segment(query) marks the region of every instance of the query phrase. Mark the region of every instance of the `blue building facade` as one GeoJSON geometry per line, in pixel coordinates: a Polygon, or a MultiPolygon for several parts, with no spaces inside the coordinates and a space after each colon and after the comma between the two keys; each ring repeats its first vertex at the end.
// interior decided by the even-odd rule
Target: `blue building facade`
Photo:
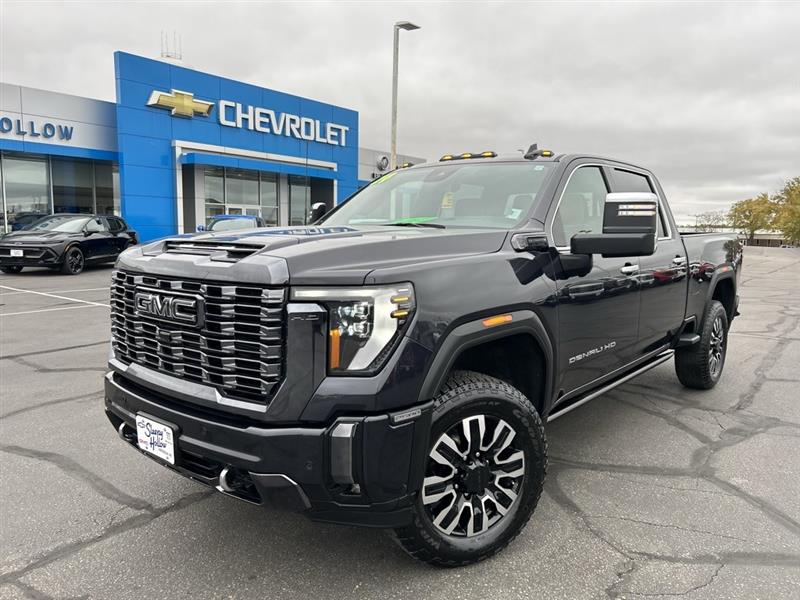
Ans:
{"type": "Polygon", "coordinates": [[[194,230],[216,214],[248,214],[262,217],[269,225],[304,225],[311,203],[323,202],[331,206],[355,192],[359,185],[359,123],[356,111],[193,70],[173,63],[117,52],[115,56],[116,104],[0,83],[0,185],[3,202],[3,229],[8,230],[24,218],[55,212],[96,212],[121,214],[144,240],[194,230]]]}

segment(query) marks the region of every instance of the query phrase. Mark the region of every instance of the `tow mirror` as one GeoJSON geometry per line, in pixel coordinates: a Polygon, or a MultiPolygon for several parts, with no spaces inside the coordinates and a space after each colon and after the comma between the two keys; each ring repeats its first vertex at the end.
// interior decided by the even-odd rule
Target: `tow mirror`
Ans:
{"type": "Polygon", "coordinates": [[[604,210],[602,234],[577,234],[572,237],[570,245],[572,254],[600,254],[605,257],[648,256],[654,253],[657,230],[658,210],[658,200],[655,194],[635,192],[633,193],[611,193],[607,195],[604,210]]]}
{"type": "Polygon", "coordinates": [[[327,213],[327,208],[326,204],[322,202],[312,204],[311,209],[308,220],[309,223],[314,223],[323,216],[327,213]]]}

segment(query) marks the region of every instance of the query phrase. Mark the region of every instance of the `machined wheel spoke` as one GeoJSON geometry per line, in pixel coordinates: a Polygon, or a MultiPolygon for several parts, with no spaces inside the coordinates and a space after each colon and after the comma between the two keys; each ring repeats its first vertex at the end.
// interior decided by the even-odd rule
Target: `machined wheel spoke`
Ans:
{"type": "Polygon", "coordinates": [[[468,537],[482,533],[488,529],[486,514],[481,503],[478,498],[473,496],[470,503],[466,505],[469,511],[469,519],[467,522],[466,531],[468,537]]]}
{"type": "Polygon", "coordinates": [[[508,507],[511,506],[518,496],[516,492],[503,486],[502,487],[496,479],[495,484],[496,491],[494,496],[499,499],[500,497],[505,496],[509,501],[508,507]]]}
{"type": "Polygon", "coordinates": [[[469,455],[481,450],[486,428],[485,418],[484,415],[479,415],[467,418],[462,421],[463,435],[467,442],[467,447],[466,454],[469,455]]]}
{"type": "Polygon", "coordinates": [[[432,459],[441,465],[449,467],[455,471],[460,463],[461,465],[466,455],[460,451],[456,442],[448,434],[444,434],[439,439],[430,455],[432,459]]]}
{"type": "Polygon", "coordinates": [[[450,494],[456,494],[453,485],[453,478],[455,471],[448,476],[430,476],[425,478],[423,483],[422,494],[423,504],[427,505],[435,503],[450,494]]]}
{"type": "Polygon", "coordinates": [[[451,534],[455,528],[459,525],[461,515],[465,505],[465,500],[462,496],[454,497],[450,504],[445,509],[444,508],[434,520],[434,524],[443,530],[446,534],[451,534]]]}
{"type": "Polygon", "coordinates": [[[505,421],[499,421],[496,426],[491,440],[482,450],[487,451],[491,451],[496,455],[506,449],[514,440],[516,433],[505,421]]]}
{"type": "Polygon", "coordinates": [[[498,476],[515,478],[523,475],[525,471],[524,456],[524,452],[520,450],[510,454],[508,458],[503,460],[495,459],[495,463],[498,468],[493,468],[492,472],[498,476]]]}

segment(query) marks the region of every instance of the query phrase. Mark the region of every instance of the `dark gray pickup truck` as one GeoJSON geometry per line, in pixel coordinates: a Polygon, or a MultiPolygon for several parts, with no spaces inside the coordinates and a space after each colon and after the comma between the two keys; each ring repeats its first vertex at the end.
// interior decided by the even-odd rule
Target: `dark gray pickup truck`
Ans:
{"type": "Polygon", "coordinates": [[[547,462],[544,424],[657,365],[673,359],[680,382],[695,389],[714,387],[723,372],[730,323],[738,312],[737,282],[742,261],[741,243],[733,235],[679,235],[659,182],[649,170],[618,161],[583,155],[558,155],[532,147],[525,156],[502,157],[490,152],[443,157],[441,161],[393,171],[363,189],[311,226],[171,237],[127,250],[119,257],[112,281],[112,350],[104,387],[107,416],[123,440],[159,463],[235,498],[261,505],[301,511],[314,520],[388,528],[411,556],[441,566],[458,566],[489,557],[510,543],[531,517],[542,490],[547,462]]]}

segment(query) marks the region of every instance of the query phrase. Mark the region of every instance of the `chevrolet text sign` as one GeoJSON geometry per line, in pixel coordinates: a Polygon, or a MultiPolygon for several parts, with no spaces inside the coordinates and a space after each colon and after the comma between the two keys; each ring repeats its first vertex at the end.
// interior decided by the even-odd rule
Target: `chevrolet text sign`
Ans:
{"type": "MultiPolygon", "coordinates": [[[[221,125],[276,135],[281,135],[309,141],[342,146],[346,146],[346,138],[349,127],[333,123],[324,124],[319,120],[286,113],[277,112],[271,109],[247,105],[227,100],[220,100],[218,106],[218,120],[221,125]]],[[[187,118],[198,116],[209,116],[214,105],[210,102],[195,99],[193,93],[174,89],[169,92],[154,90],[151,94],[147,105],[170,110],[172,115],[187,118]]]]}
{"type": "Polygon", "coordinates": [[[273,110],[265,108],[246,105],[222,99],[219,103],[218,117],[220,125],[258,131],[264,133],[286,136],[304,140],[342,146],[346,146],[346,134],[350,128],[333,123],[322,124],[319,120],[286,113],[277,113],[273,110]]]}

